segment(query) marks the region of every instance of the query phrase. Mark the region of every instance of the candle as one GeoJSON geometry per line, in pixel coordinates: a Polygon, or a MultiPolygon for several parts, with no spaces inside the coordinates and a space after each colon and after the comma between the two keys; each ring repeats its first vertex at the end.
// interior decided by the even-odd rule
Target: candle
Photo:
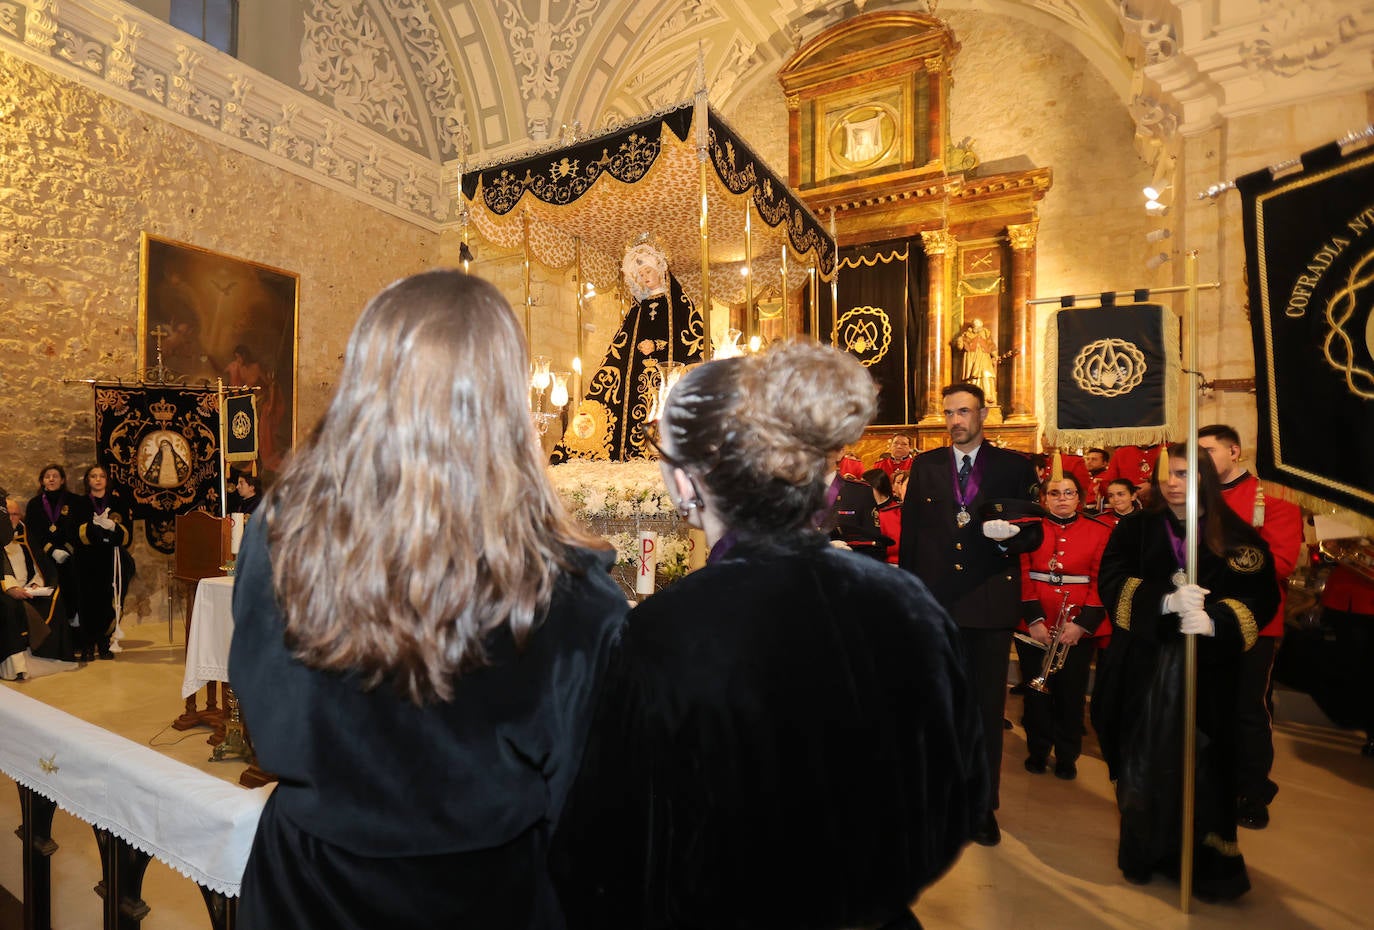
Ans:
{"type": "Polygon", "coordinates": [[[236,556],[239,552],[245,525],[245,514],[241,513],[235,513],[230,515],[231,523],[231,555],[236,556]]]}
{"type": "Polygon", "coordinates": [[[657,562],[657,534],[652,531],[640,531],[638,535],[640,557],[635,590],[637,595],[648,595],[653,593],[655,589],[655,574],[657,562]]]}

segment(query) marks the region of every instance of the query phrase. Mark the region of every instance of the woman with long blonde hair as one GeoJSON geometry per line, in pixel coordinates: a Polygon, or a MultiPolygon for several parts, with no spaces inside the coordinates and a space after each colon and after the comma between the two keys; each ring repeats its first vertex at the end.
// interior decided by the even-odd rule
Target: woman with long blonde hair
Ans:
{"type": "Polygon", "coordinates": [[[281,780],[264,810],[243,881],[239,927],[423,927],[542,928],[563,926],[544,866],[545,844],[581,755],[591,696],[627,605],[607,573],[612,553],[574,526],[547,480],[527,407],[527,346],[509,306],[492,285],[456,271],[433,271],[397,281],[367,304],[349,341],[340,387],[310,441],[298,451],[251,521],[239,555],[231,675],[262,766],[281,780]]]}

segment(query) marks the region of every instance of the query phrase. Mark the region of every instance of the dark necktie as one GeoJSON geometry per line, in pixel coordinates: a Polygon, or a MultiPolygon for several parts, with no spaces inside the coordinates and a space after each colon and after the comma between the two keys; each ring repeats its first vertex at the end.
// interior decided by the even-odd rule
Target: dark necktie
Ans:
{"type": "Polygon", "coordinates": [[[971,456],[966,454],[962,457],[962,463],[958,473],[958,480],[961,494],[966,491],[968,479],[972,469],[971,456]]]}

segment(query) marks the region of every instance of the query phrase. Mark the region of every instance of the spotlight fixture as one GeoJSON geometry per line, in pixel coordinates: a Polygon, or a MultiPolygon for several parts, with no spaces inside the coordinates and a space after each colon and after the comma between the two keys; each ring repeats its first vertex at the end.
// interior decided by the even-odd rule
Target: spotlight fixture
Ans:
{"type": "Polygon", "coordinates": [[[1170,190],[1174,163],[1173,157],[1162,153],[1156,159],[1152,181],[1143,188],[1143,193],[1147,201],[1160,201],[1166,191],[1170,190]]]}
{"type": "Polygon", "coordinates": [[[1157,201],[1170,189],[1170,185],[1166,182],[1157,182],[1147,186],[1143,189],[1143,193],[1147,201],[1157,201]]]}
{"type": "Polygon", "coordinates": [[[1152,271],[1161,267],[1166,263],[1171,260],[1169,254],[1165,252],[1159,252],[1146,260],[1145,264],[1146,268],[1152,271]]]}
{"type": "Polygon", "coordinates": [[[1145,242],[1152,244],[1171,238],[1171,231],[1167,228],[1160,228],[1152,231],[1145,236],[1145,242]]]}
{"type": "Polygon", "coordinates": [[[584,299],[591,299],[597,296],[597,292],[596,285],[590,281],[584,282],[584,299]]]}
{"type": "Polygon", "coordinates": [[[1146,212],[1153,216],[1163,216],[1167,215],[1169,209],[1167,205],[1157,200],[1152,200],[1145,203],[1146,212]]]}

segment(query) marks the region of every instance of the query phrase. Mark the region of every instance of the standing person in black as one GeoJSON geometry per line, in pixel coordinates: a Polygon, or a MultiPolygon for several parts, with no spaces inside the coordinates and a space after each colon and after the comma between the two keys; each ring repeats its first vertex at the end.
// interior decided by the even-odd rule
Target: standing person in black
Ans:
{"type": "Polygon", "coordinates": [[[554,871],[572,930],[838,930],[844,928],[920,930],[910,906],[917,895],[950,867],[983,815],[986,786],[978,723],[953,624],[919,580],[875,560],[830,546],[813,518],[823,508],[839,449],[859,437],[876,409],[876,385],[856,359],[829,346],[787,341],[758,354],[709,362],[690,371],[670,390],[661,420],[648,433],[671,501],[710,546],[706,565],[636,606],[610,664],[585,757],[554,844],[554,871]]]}
{"type": "Polygon", "coordinates": [[[56,583],[62,590],[65,602],[74,610],[78,602],[78,579],[73,557],[77,543],[77,522],[72,508],[78,498],[67,491],[67,477],[64,467],[52,462],[40,471],[38,493],[27,502],[24,518],[28,543],[37,555],[52,562],[56,567],[56,583]]]}
{"type": "Polygon", "coordinates": [[[79,581],[77,604],[81,620],[80,633],[81,659],[90,662],[97,653],[102,660],[113,660],[112,640],[135,569],[128,548],[132,540],[132,520],[130,507],[119,492],[110,486],[104,467],[93,465],[83,475],[83,484],[87,493],[74,502],[72,512],[76,528],[77,544],[74,560],[79,581]]]}
{"type": "Polygon", "coordinates": [[[942,389],[944,415],[952,446],[923,453],[913,464],[903,507],[899,565],[920,577],[957,624],[982,723],[990,786],[988,814],[973,839],[985,847],[1000,843],[1000,832],[994,812],[999,807],[999,777],[1002,752],[1002,726],[1012,631],[1020,620],[1020,552],[1037,549],[1043,537],[1039,519],[1023,528],[1004,519],[983,519],[998,500],[1037,501],[1039,480],[1029,459],[986,443],[982,428],[988,412],[983,391],[971,383],[954,383],[942,389]]]}
{"type": "Polygon", "coordinates": [[[232,679],[261,764],[280,778],[262,813],[243,877],[237,922],[241,930],[414,930],[457,927],[485,930],[559,930],[564,922],[545,864],[545,846],[578,768],[597,683],[627,608],[608,572],[613,553],[571,520],[549,482],[529,414],[527,344],[509,305],[491,283],[443,269],[403,278],[369,301],[350,338],[343,367],[348,372],[310,441],[294,454],[243,535],[233,594],[232,679]]]}

